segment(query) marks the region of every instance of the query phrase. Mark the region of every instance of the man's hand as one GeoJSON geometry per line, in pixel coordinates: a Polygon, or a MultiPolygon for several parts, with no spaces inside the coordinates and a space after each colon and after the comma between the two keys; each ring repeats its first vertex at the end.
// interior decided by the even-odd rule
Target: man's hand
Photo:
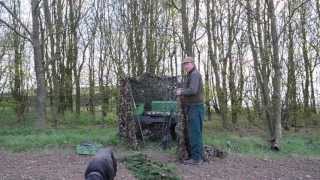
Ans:
{"type": "Polygon", "coordinates": [[[183,88],[178,88],[176,91],[176,95],[179,96],[181,95],[182,89],[183,88]]]}

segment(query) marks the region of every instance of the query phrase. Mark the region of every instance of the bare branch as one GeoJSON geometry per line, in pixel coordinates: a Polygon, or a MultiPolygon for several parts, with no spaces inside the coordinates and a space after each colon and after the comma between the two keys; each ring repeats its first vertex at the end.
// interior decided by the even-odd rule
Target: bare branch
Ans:
{"type": "Polygon", "coordinates": [[[181,7],[180,9],[176,4],[174,0],[172,0],[169,2],[169,6],[170,4],[171,6],[179,11],[181,11],[181,7]]]}
{"type": "Polygon", "coordinates": [[[13,27],[8,23],[2,19],[0,17],[0,25],[2,23],[3,24],[9,28],[9,29],[13,31],[18,35],[24,39],[25,39],[32,43],[32,39],[31,41],[30,37],[28,37],[23,34],[13,27]]]}
{"type": "Polygon", "coordinates": [[[194,34],[197,27],[197,26],[199,19],[199,5],[200,7],[199,3],[200,4],[199,0],[196,0],[195,3],[195,8],[194,13],[193,24],[190,31],[190,36],[193,37],[193,33],[194,34]]]}
{"type": "MultiPolygon", "coordinates": [[[[29,30],[26,26],[21,20],[21,19],[18,18],[15,14],[16,13],[14,13],[7,7],[3,1],[0,1],[0,5],[5,8],[8,13],[15,19],[17,20],[19,24],[20,24],[30,37],[31,37],[31,34],[29,30]]],[[[29,38],[28,38],[29,40],[31,39],[29,38]]],[[[7,22],[6,24],[8,24],[7,22]]]]}
{"type": "Polygon", "coordinates": [[[291,21],[293,17],[294,16],[296,11],[298,10],[303,6],[311,0],[306,0],[302,2],[297,6],[297,7],[293,9],[291,15],[290,13],[288,19],[284,24],[284,25],[280,31],[279,31],[280,33],[278,35],[278,39],[282,34],[282,32],[283,34],[285,30],[289,23],[291,23],[291,21]]]}

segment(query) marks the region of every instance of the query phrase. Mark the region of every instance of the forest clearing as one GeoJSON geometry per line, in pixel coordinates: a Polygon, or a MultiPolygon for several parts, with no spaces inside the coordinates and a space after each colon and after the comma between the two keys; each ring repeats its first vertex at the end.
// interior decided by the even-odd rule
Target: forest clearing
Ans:
{"type": "Polygon", "coordinates": [[[0,0],[0,180],[90,179],[97,176],[109,179],[140,179],[223,179],[239,180],[274,179],[320,179],[320,0],[160,0],[0,0]],[[102,166],[103,172],[93,169],[102,166]],[[104,148],[105,154],[98,155],[104,148]]]}

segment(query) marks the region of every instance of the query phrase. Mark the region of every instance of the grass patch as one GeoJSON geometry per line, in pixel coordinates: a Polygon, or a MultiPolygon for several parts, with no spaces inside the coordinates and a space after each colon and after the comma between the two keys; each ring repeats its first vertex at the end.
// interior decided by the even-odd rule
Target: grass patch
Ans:
{"type": "Polygon", "coordinates": [[[116,116],[115,112],[108,112],[106,116],[104,118],[99,111],[98,111],[94,117],[90,112],[81,112],[80,116],[76,115],[76,113],[68,111],[64,113],[64,119],[60,124],[60,125],[68,127],[75,126],[81,126],[100,125],[115,126],[117,123],[117,114],[116,116]]]}
{"type": "MultiPolygon", "coordinates": [[[[90,112],[86,111],[81,112],[79,116],[75,112],[65,111],[63,115],[59,116],[58,123],[58,128],[75,128],[92,126],[101,125],[105,126],[112,127],[116,126],[118,118],[115,111],[107,112],[107,114],[104,118],[99,110],[93,116],[90,112]]],[[[0,123],[2,127],[13,128],[24,128],[33,126],[36,119],[36,113],[34,108],[29,108],[29,110],[25,112],[23,119],[18,123],[16,115],[14,108],[10,106],[4,107],[0,107],[0,123]]],[[[47,107],[47,122],[46,122],[49,127],[53,127],[55,123],[52,116],[57,116],[57,114],[52,114],[51,109],[47,107]]]]}
{"type": "Polygon", "coordinates": [[[34,123],[34,119],[36,119],[36,114],[33,112],[26,112],[22,121],[18,123],[17,120],[16,113],[13,107],[1,107],[0,105],[0,121],[1,127],[5,128],[8,127],[8,128],[15,127],[30,127],[34,123]]]}
{"type": "Polygon", "coordinates": [[[308,135],[308,136],[304,134],[305,135],[299,134],[291,134],[286,136],[285,136],[282,141],[282,148],[281,153],[286,154],[297,155],[302,156],[300,155],[307,156],[320,156],[320,140],[319,136],[315,135],[308,135]]]}
{"type": "MultiPolygon", "coordinates": [[[[115,124],[117,117],[113,112],[108,113],[104,119],[99,113],[94,117],[88,112],[81,112],[80,116],[77,116],[76,113],[69,112],[65,112],[63,119],[59,119],[59,127],[61,128],[55,129],[49,128],[45,129],[37,129],[33,128],[34,120],[36,119],[35,112],[31,110],[31,111],[25,114],[25,119],[21,122],[17,123],[14,109],[10,107],[0,107],[0,123],[2,127],[0,130],[0,148],[16,152],[27,151],[37,149],[60,148],[74,146],[83,142],[87,142],[98,143],[104,145],[115,145],[119,143],[115,124]],[[98,125],[104,125],[99,127],[105,127],[103,128],[98,128],[98,125]]],[[[50,120],[51,113],[48,113],[48,124],[50,128],[50,120]]]]}
{"type": "Polygon", "coordinates": [[[75,129],[52,129],[38,130],[30,128],[24,128],[20,129],[0,129],[0,145],[2,148],[16,152],[33,150],[34,149],[46,149],[55,147],[57,148],[61,148],[70,146],[74,146],[82,142],[88,141],[105,145],[116,145],[119,141],[117,135],[117,130],[114,128],[109,128],[75,129]]]}
{"type": "Polygon", "coordinates": [[[148,159],[145,155],[139,153],[137,154],[128,156],[128,157],[124,159],[125,164],[129,170],[133,172],[136,178],[140,180],[149,180],[153,179],[166,180],[179,180],[180,178],[175,174],[176,168],[174,164],[164,164],[160,162],[148,159]]]}
{"type": "Polygon", "coordinates": [[[302,156],[320,156],[320,140],[319,135],[315,134],[285,134],[281,140],[281,150],[278,152],[271,151],[269,145],[263,137],[255,135],[247,136],[240,136],[236,134],[229,132],[217,132],[205,134],[204,139],[205,144],[209,144],[222,149],[228,152],[255,156],[260,157],[268,156],[273,157],[282,157],[295,155],[302,156]]]}
{"type": "MultiPolygon", "coordinates": [[[[78,117],[75,113],[69,112],[65,112],[63,119],[59,120],[59,125],[60,129],[34,129],[33,125],[36,118],[35,111],[31,108],[25,115],[25,119],[21,122],[17,123],[15,112],[13,107],[10,104],[0,105],[0,122],[2,129],[0,129],[0,148],[16,151],[27,151],[33,149],[46,149],[54,147],[60,148],[74,146],[84,141],[88,141],[105,145],[111,145],[120,144],[117,135],[117,116],[115,112],[108,112],[106,117],[102,117],[100,112],[97,112],[94,118],[89,112],[82,112],[78,117]],[[105,128],[96,128],[98,127],[107,127],[105,128]]],[[[252,134],[248,132],[252,127],[246,124],[246,119],[242,116],[238,118],[241,125],[238,132],[234,132],[224,131],[221,125],[221,120],[219,116],[214,114],[211,120],[205,121],[204,126],[204,144],[212,145],[229,152],[263,157],[265,156],[278,157],[295,155],[300,156],[320,156],[320,137],[319,128],[311,129],[301,128],[301,132],[289,132],[283,131],[284,135],[281,141],[281,151],[276,153],[270,150],[265,138],[263,137],[264,129],[260,129],[252,134]]],[[[143,149],[149,149],[163,152],[167,154],[174,155],[176,152],[175,146],[164,151],[159,149],[160,142],[148,142],[143,149]]],[[[50,120],[51,113],[48,113],[48,120],[50,120]]]]}
{"type": "Polygon", "coordinates": [[[144,142],[146,143],[141,146],[143,148],[140,150],[144,151],[142,150],[149,150],[166,154],[174,156],[176,155],[177,149],[176,151],[177,145],[176,147],[177,141],[172,140],[170,143],[169,147],[165,149],[163,149],[161,145],[161,141],[160,140],[156,140],[152,141],[150,140],[148,140],[144,142]]]}

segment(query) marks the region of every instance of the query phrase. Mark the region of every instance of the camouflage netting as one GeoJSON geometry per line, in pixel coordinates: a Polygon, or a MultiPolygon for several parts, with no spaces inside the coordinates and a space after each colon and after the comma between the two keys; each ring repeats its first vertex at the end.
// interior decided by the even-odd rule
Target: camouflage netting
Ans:
{"type": "Polygon", "coordinates": [[[221,150],[215,147],[207,145],[204,145],[204,160],[208,161],[212,161],[216,158],[225,158],[227,156],[227,152],[221,150]]]}
{"type": "Polygon", "coordinates": [[[181,97],[177,99],[178,107],[178,116],[179,114],[178,122],[176,128],[177,135],[178,139],[177,150],[177,159],[181,161],[185,160],[189,158],[190,158],[190,147],[187,130],[187,120],[186,115],[184,111],[183,105],[181,103],[181,97]]]}
{"type": "Polygon", "coordinates": [[[136,132],[140,131],[136,125],[134,118],[134,108],[136,104],[143,103],[144,105],[144,111],[151,111],[151,101],[162,101],[175,100],[175,91],[177,84],[177,77],[160,77],[148,74],[142,74],[144,75],[134,78],[125,78],[120,81],[120,93],[118,113],[119,115],[119,133],[120,137],[126,141],[131,147],[136,148],[138,145],[138,139],[136,132]]]}
{"type": "MultiPolygon", "coordinates": [[[[120,81],[120,93],[118,113],[119,117],[119,135],[129,146],[135,149],[138,147],[140,137],[138,132],[144,133],[140,131],[141,126],[138,126],[134,118],[134,104],[144,103],[144,111],[151,111],[151,101],[160,101],[177,100],[177,125],[175,129],[177,137],[177,159],[182,161],[188,159],[190,156],[189,142],[187,132],[187,121],[180,98],[176,99],[175,92],[176,88],[181,86],[182,79],[178,79],[175,77],[159,77],[148,74],[143,74],[142,76],[135,78],[125,78],[120,81]]],[[[215,157],[223,157],[227,154],[213,147],[205,146],[204,148],[205,160],[211,160],[215,157]]],[[[156,133],[151,131],[157,131],[158,126],[143,131],[145,132],[156,133]]]]}
{"type": "Polygon", "coordinates": [[[175,77],[168,77],[166,76],[160,77],[149,74],[143,74],[143,75],[136,78],[132,78],[128,79],[130,83],[132,91],[132,94],[136,103],[144,103],[146,112],[151,110],[151,102],[156,100],[157,101],[161,101],[174,100],[176,99],[175,94],[175,90],[177,86],[177,78],[175,77]]]}
{"type": "Polygon", "coordinates": [[[138,143],[136,135],[136,128],[134,120],[133,112],[134,110],[132,96],[130,90],[130,85],[128,79],[124,79],[120,81],[120,92],[118,112],[119,116],[119,120],[118,125],[120,138],[125,140],[126,142],[127,140],[128,145],[134,149],[138,148],[138,143]]]}

